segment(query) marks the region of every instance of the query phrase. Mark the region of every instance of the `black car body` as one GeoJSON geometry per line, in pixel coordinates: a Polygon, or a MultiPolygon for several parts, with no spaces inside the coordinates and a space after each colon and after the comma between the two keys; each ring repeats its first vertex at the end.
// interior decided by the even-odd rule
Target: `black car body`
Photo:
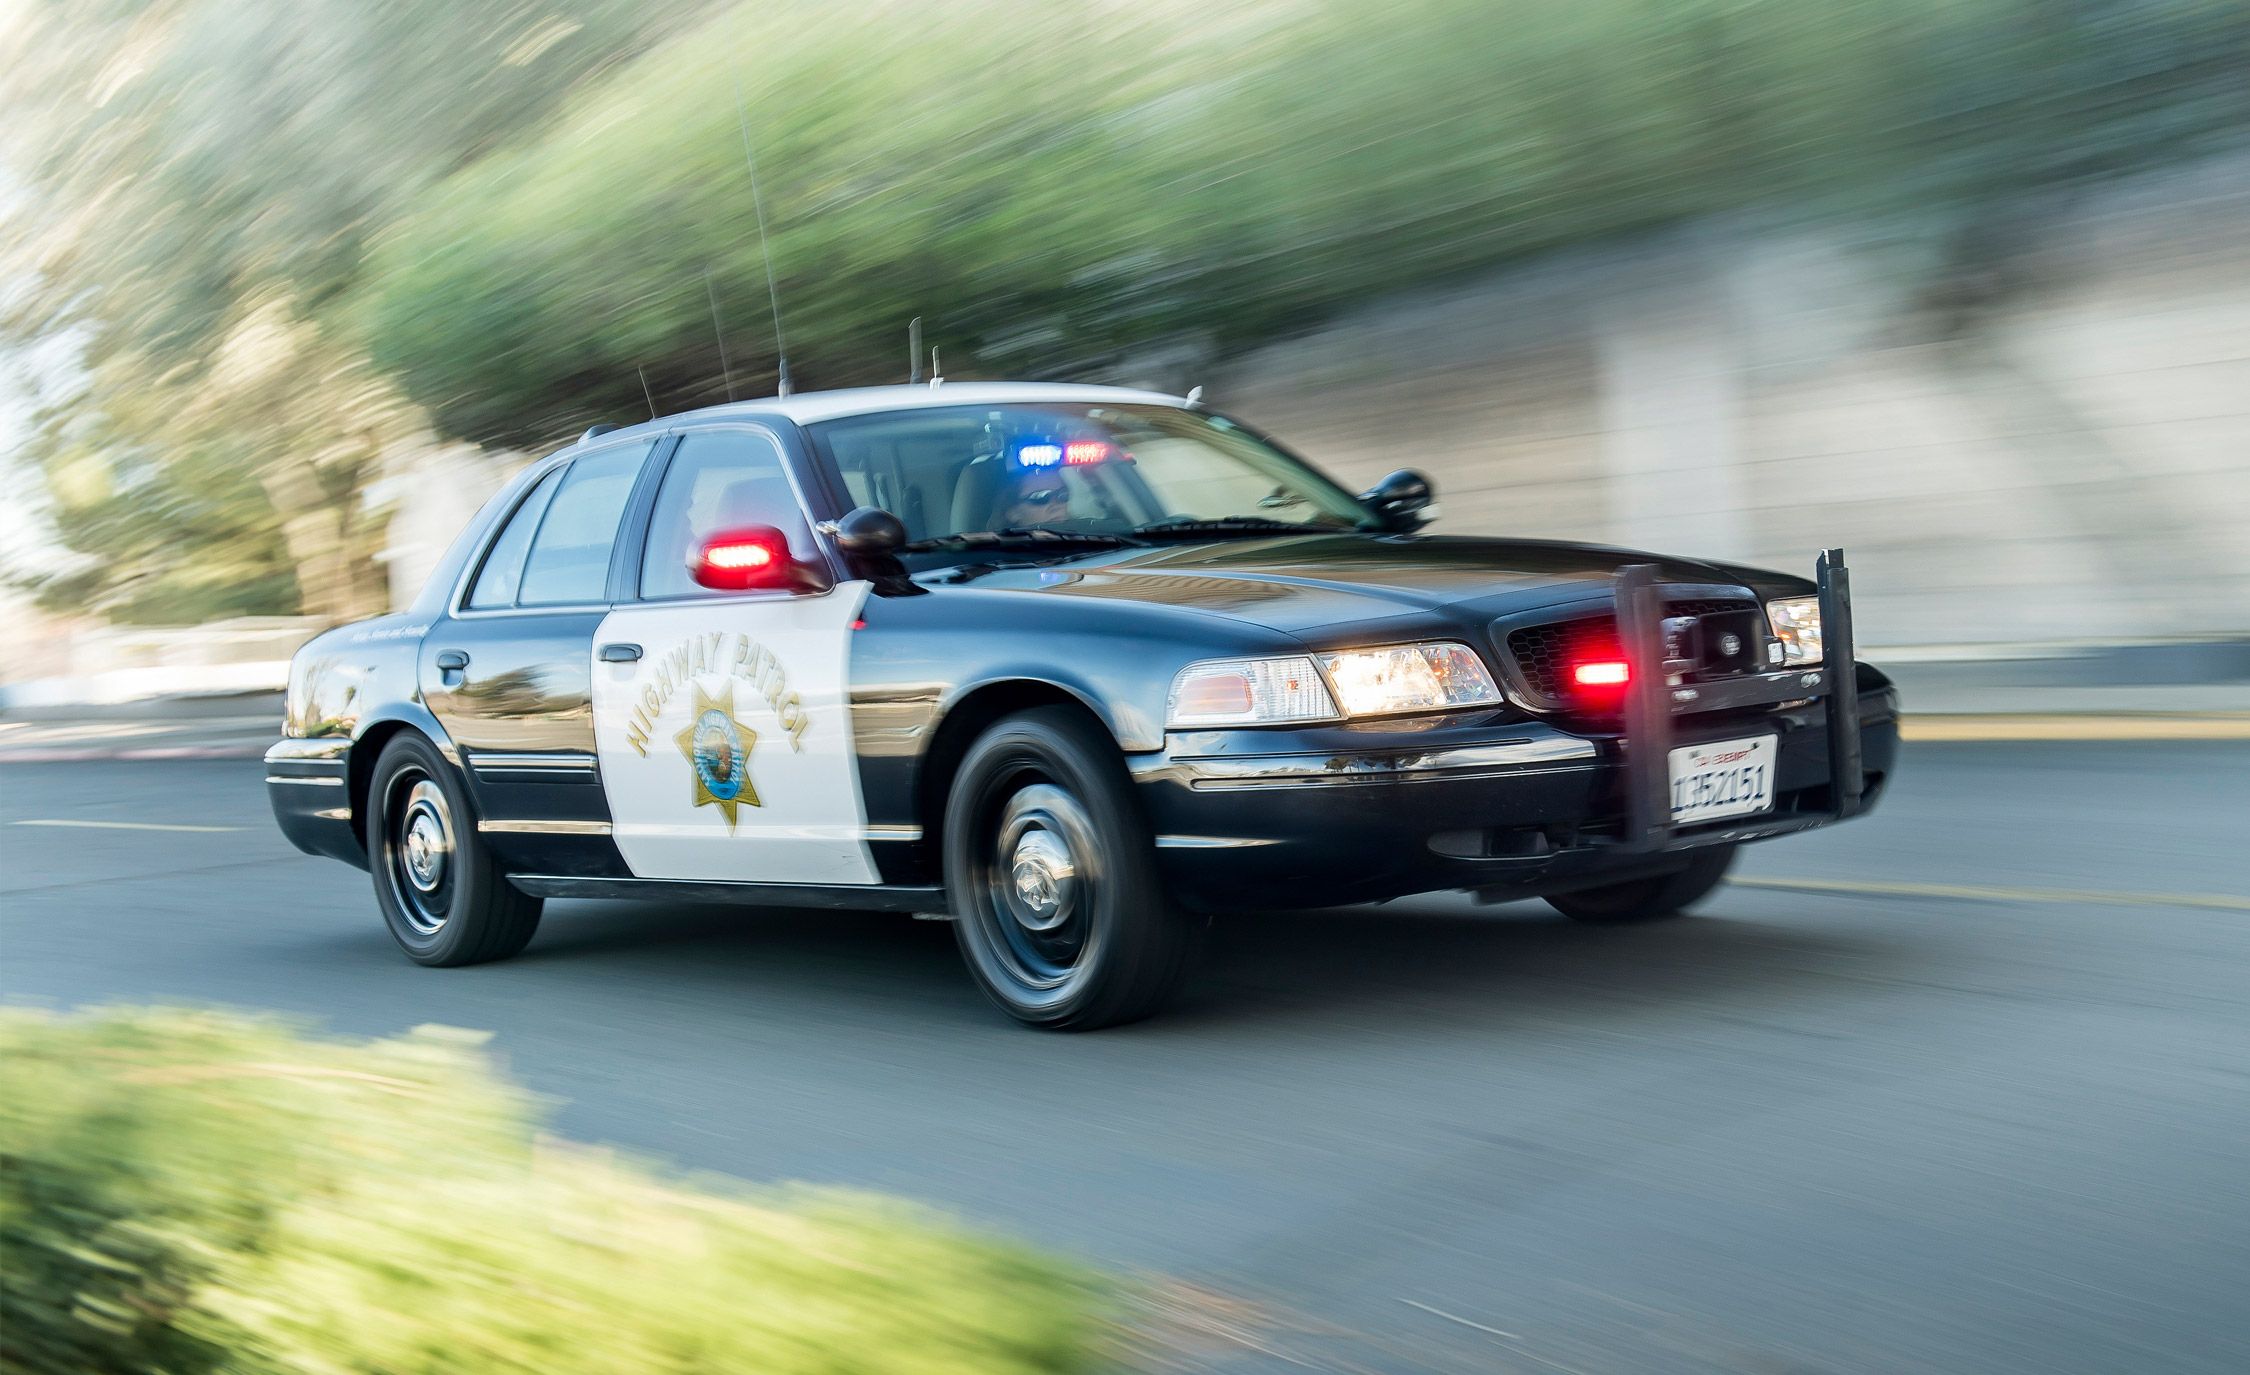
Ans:
{"type": "Polygon", "coordinates": [[[1122,1020],[1154,1007],[1184,961],[1186,914],[1375,900],[1440,889],[1549,898],[1577,917],[1659,915],[1711,886],[1735,845],[1848,817],[1874,803],[1895,763],[1896,695],[1883,674],[1850,658],[1848,589],[1839,556],[1825,555],[1820,579],[1586,545],[1417,534],[1428,489],[1404,475],[1355,500],[1251,431],[1165,396],[1100,388],[979,384],[837,392],[721,407],[589,436],[524,471],[462,532],[411,609],[318,636],[292,665],[285,736],[266,757],[279,825],[299,848],[371,868],[394,935],[425,963],[466,963],[520,947],[544,898],[629,895],[953,913],[980,982],[1024,1021],[1073,1027],[1122,1020]],[[1200,513],[1122,524],[1126,485],[1143,515],[1162,485],[1200,513]],[[978,528],[992,504],[1066,513],[1054,526],[978,528]],[[1224,502],[1275,483],[1247,514],[1224,502]],[[1292,719],[1219,721],[1237,709],[1292,719]]]}

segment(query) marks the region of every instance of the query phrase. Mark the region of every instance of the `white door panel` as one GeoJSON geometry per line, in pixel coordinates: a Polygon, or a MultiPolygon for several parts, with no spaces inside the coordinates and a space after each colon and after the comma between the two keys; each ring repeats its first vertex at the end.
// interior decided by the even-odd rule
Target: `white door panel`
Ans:
{"type": "Polygon", "coordinates": [[[638,877],[810,884],[876,884],[849,721],[849,638],[869,588],[864,581],[844,583],[824,595],[718,599],[615,608],[603,621],[594,644],[635,643],[643,649],[637,663],[594,663],[593,707],[597,749],[617,847],[638,877]]]}

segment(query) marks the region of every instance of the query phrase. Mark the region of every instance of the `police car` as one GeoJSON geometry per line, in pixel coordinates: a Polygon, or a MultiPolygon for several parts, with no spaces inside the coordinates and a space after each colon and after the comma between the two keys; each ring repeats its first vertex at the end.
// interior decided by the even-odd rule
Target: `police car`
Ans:
{"type": "Polygon", "coordinates": [[[472,521],[410,610],[323,633],[294,658],[283,739],[265,756],[279,826],[298,847],[370,869],[381,915],[410,959],[438,967],[505,958],[526,946],[547,898],[645,898],[949,914],[971,976],[1007,1014],[1037,1027],[1093,1028],[1150,1014],[1177,985],[1205,914],[1471,890],[1487,901],[1539,896],[1575,920],[1616,922],[1672,915],[1717,885],[1739,846],[1850,817],[1874,803],[1894,765],[1895,690],[1851,652],[1848,575],[1836,550],[1821,555],[1812,578],[1579,544],[1424,535],[1431,485],[1405,471],[1356,496],[1252,428],[1177,397],[1120,389],[1022,383],[856,389],[732,404],[587,435],[527,469],[472,521]]]}

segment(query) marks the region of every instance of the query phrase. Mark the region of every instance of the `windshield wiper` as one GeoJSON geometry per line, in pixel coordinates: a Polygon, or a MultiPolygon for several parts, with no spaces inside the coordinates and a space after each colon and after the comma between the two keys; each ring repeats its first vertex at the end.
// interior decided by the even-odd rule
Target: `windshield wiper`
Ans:
{"type": "Polygon", "coordinates": [[[899,552],[912,553],[954,548],[1046,548],[1060,546],[1107,548],[1139,546],[1145,542],[1124,534],[1059,530],[1047,528],[1006,527],[1001,529],[961,532],[909,542],[899,547],[899,552]]]}
{"type": "Polygon", "coordinates": [[[1134,527],[1132,533],[1141,536],[1260,534],[1276,533],[1293,534],[1335,533],[1350,531],[1350,526],[1327,526],[1254,517],[1231,516],[1220,518],[1175,517],[1134,527]]]}

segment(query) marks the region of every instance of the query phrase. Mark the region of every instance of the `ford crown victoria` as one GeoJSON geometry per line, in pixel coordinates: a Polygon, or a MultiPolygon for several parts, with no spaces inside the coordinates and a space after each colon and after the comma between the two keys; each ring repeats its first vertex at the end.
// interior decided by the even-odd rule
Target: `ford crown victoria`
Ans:
{"type": "Polygon", "coordinates": [[[525,470],[469,524],[410,610],[323,633],[295,656],[283,737],[266,758],[279,825],[298,847],[370,869],[382,918],[409,958],[440,967],[504,958],[532,939],[544,899],[624,896],[948,914],[973,978],[1007,1014],[1039,1027],[1092,1028],[1148,1015],[1175,989],[1211,913],[1383,900],[1437,889],[1543,900],[1578,921],[1622,922],[1673,915],[1717,885],[1740,846],[1848,818],[1873,805],[1894,766],[1897,698],[1886,677],[1852,658],[1848,575],[1837,550],[1819,555],[1814,578],[1580,544],[1429,535],[1430,484],[1405,471],[1356,496],[1253,429],[1177,397],[1117,389],[1020,383],[849,390],[727,405],[586,436],[525,470]]]}

